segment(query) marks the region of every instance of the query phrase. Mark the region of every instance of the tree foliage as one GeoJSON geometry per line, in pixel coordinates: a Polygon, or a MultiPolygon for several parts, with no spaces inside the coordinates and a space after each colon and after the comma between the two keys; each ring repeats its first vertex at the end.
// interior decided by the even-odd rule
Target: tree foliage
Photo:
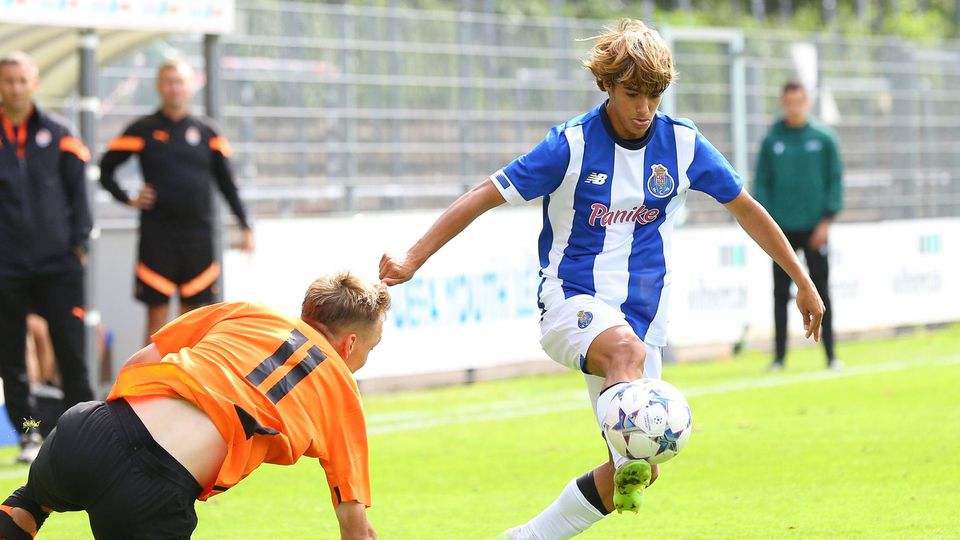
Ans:
{"type": "Polygon", "coordinates": [[[747,28],[772,28],[805,31],[828,31],[851,35],[878,34],[897,35],[911,40],[934,42],[958,35],[960,23],[960,0],[887,0],[866,2],[866,11],[858,12],[859,0],[838,0],[833,17],[823,9],[823,0],[791,0],[787,2],[788,16],[782,17],[780,0],[765,0],[762,4],[762,19],[756,17],[751,0],[526,0],[522,3],[511,0],[353,0],[354,4],[462,11],[490,11],[515,16],[561,16],[591,19],[616,19],[622,17],[652,18],[654,23],[689,26],[729,26],[747,28]]]}

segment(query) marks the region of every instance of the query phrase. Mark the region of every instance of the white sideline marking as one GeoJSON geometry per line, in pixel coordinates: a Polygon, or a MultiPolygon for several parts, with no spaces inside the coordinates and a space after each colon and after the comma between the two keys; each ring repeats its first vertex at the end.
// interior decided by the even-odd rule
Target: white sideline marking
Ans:
{"type": "Polygon", "coordinates": [[[28,467],[18,466],[18,469],[8,470],[0,470],[0,480],[12,479],[17,478],[26,478],[28,471],[28,467]]]}
{"type": "MultiPolygon", "coordinates": [[[[369,434],[374,435],[410,431],[433,427],[479,421],[507,419],[581,409],[585,409],[585,390],[555,393],[536,400],[506,400],[485,404],[475,404],[446,408],[442,417],[416,412],[396,412],[370,415],[367,420],[369,434]]],[[[782,386],[801,383],[896,371],[912,368],[934,367],[960,364],[960,355],[935,360],[923,361],[894,361],[871,365],[850,367],[838,372],[827,370],[786,375],[766,376],[758,374],[756,378],[745,379],[697,388],[690,388],[683,391],[685,396],[692,397],[782,386]]],[[[23,478],[27,476],[28,469],[24,467],[10,470],[0,470],[0,480],[23,478]]]]}
{"type": "MultiPolygon", "coordinates": [[[[398,413],[372,414],[367,418],[368,434],[375,435],[409,431],[434,427],[480,421],[507,419],[581,409],[586,407],[585,390],[554,393],[534,400],[504,400],[486,404],[444,408],[442,417],[425,412],[404,414],[398,422],[398,413]]],[[[903,361],[893,361],[872,365],[848,367],[841,371],[826,370],[784,375],[767,375],[759,374],[755,377],[708,386],[683,389],[684,396],[693,397],[775,387],[801,383],[897,371],[912,368],[933,367],[960,364],[960,356],[953,356],[935,360],[903,361]]]]}

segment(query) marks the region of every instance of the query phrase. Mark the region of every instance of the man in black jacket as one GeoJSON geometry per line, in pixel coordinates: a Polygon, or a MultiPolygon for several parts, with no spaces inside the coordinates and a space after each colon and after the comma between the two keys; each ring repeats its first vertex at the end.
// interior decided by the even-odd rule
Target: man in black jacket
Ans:
{"type": "MultiPolygon", "coordinates": [[[[62,376],[65,407],[93,398],[84,359],[84,280],[83,260],[92,223],[85,187],[85,162],[89,160],[89,152],[79,139],[73,137],[65,122],[38,108],[31,99],[39,84],[37,68],[26,54],[17,52],[0,57],[0,218],[0,369],[7,412],[14,427],[19,430],[32,417],[25,363],[26,317],[31,308],[47,320],[55,353],[62,376]]],[[[32,462],[41,443],[36,433],[21,432],[21,451],[17,461],[32,462]]]]}
{"type": "Polygon", "coordinates": [[[168,321],[169,299],[179,294],[181,314],[212,302],[216,294],[220,269],[214,255],[213,234],[212,203],[212,185],[216,183],[236,217],[243,231],[243,249],[253,250],[254,238],[235,184],[229,162],[231,151],[229,142],[206,121],[189,113],[189,103],[194,92],[192,67],[181,61],[169,61],[158,69],[157,90],[161,100],[160,110],[136,120],[111,142],[100,164],[102,185],[117,201],[140,210],[140,232],[136,278],[136,298],[147,305],[147,325],[145,342],[168,321]],[[115,169],[132,155],[138,156],[144,184],[138,194],[129,194],[119,186],[114,176],[115,169]]]}

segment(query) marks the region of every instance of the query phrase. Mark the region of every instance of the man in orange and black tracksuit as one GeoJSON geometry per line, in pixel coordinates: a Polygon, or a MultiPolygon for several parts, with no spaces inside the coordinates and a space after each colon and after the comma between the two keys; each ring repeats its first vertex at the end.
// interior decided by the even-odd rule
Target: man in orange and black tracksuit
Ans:
{"type": "Polygon", "coordinates": [[[37,69],[28,56],[17,51],[0,58],[0,199],[0,371],[8,416],[15,429],[21,433],[21,451],[17,461],[32,462],[40,444],[36,431],[25,435],[20,428],[32,416],[25,362],[26,322],[28,311],[33,310],[47,320],[55,354],[62,376],[65,406],[92,399],[84,357],[84,278],[83,261],[92,224],[85,186],[85,163],[89,158],[89,151],[70,131],[63,121],[38,108],[31,99],[39,84],[37,69]]]}
{"type": "Polygon", "coordinates": [[[148,306],[146,339],[167,322],[170,297],[179,293],[181,314],[214,301],[220,269],[215,259],[213,239],[212,186],[216,182],[243,230],[243,249],[253,250],[253,236],[228,162],[231,152],[229,143],[206,122],[188,112],[193,73],[189,66],[180,61],[162,65],[158,72],[157,88],[162,104],[156,113],[137,119],[109,144],[107,153],[102,157],[100,183],[117,201],[141,210],[139,251],[136,269],[136,298],[148,306]],[[114,176],[115,169],[132,155],[138,156],[145,186],[138,195],[131,196],[119,186],[114,176]]]}

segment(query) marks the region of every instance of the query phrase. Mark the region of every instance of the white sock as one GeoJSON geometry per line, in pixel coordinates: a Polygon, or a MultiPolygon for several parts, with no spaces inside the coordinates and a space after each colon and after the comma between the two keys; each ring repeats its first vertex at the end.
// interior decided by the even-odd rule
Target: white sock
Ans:
{"type": "Polygon", "coordinates": [[[577,479],[569,482],[555,501],[542,512],[520,528],[526,535],[516,537],[530,540],[565,540],[573,537],[581,533],[604,517],[583,495],[577,485],[577,479]]]}
{"type": "MultiPolygon", "coordinates": [[[[598,396],[596,409],[598,425],[603,429],[603,422],[614,396],[629,382],[622,382],[614,385],[605,390],[598,396]]],[[[615,468],[619,469],[628,459],[622,455],[606,440],[607,444],[614,462],[615,468]]]]}

